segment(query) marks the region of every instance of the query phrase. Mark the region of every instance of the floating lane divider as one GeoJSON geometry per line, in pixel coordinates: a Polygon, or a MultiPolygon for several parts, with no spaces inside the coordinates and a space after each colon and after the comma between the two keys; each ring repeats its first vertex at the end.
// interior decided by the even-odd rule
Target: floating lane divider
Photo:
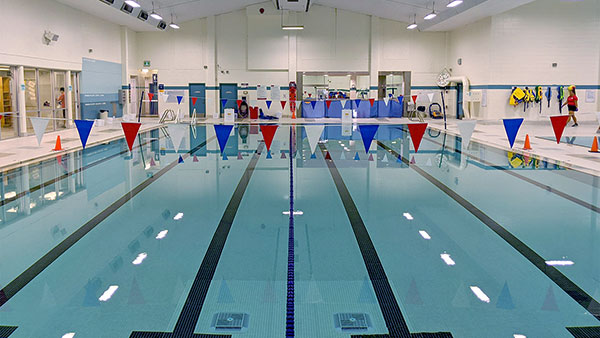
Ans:
{"type": "MultiPolygon", "coordinates": [[[[94,217],[83,225],[37,261],[2,289],[0,291],[0,308],[5,304],[24,287],[46,268],[99,224],[126,203],[162,176],[179,164],[177,159],[168,165],[124,195],[94,217]]],[[[184,155],[186,158],[191,154],[204,147],[209,142],[216,138],[211,137],[194,148],[184,155]]]]}
{"type": "Polygon", "coordinates": [[[294,193],[293,184],[294,180],[293,171],[293,153],[294,127],[290,125],[290,137],[289,141],[290,153],[289,159],[290,171],[290,198],[289,221],[288,259],[287,290],[286,319],[286,337],[295,337],[295,284],[294,286],[295,278],[295,265],[294,240],[294,193]]]}
{"type": "MultiPolygon", "coordinates": [[[[451,338],[452,334],[448,332],[428,333],[410,333],[408,326],[405,320],[390,284],[380,259],[366,227],[349,191],[332,159],[326,159],[326,163],[343,204],[352,228],[374,291],[389,334],[364,336],[358,335],[351,337],[406,338],[451,338]]],[[[320,150],[325,158],[328,152],[325,144],[319,144],[320,150]]]]}
{"type": "Polygon", "coordinates": [[[202,261],[177,321],[173,332],[155,332],[135,331],[131,333],[130,338],[211,338],[209,337],[222,338],[231,337],[231,335],[215,334],[195,334],[194,331],[200,316],[210,285],[212,281],[229,233],[240,204],[265,144],[261,143],[250,161],[235,190],[226,208],[202,261]]]}
{"type": "MultiPolygon", "coordinates": [[[[586,310],[593,315],[596,319],[600,320],[600,304],[576,284],[555,267],[546,264],[546,260],[523,242],[486,214],[450,188],[422,169],[414,164],[410,164],[406,158],[402,158],[402,161],[419,174],[455,201],[503,239],[517,251],[535,266],[566,293],[586,310]]],[[[382,142],[377,141],[378,145],[395,157],[401,156],[397,152],[382,142]]]]}

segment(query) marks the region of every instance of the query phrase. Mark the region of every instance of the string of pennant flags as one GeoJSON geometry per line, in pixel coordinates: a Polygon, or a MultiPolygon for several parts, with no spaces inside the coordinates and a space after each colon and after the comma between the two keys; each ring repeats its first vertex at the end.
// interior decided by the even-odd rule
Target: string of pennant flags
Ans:
{"type": "MultiPolygon", "coordinates": [[[[520,129],[524,121],[524,118],[508,118],[503,120],[503,124],[510,147],[512,149],[520,129]]],[[[422,139],[429,123],[423,122],[419,123],[406,123],[414,149],[418,153],[422,139]]],[[[369,150],[379,128],[378,124],[359,124],[358,129],[362,138],[365,150],[365,154],[369,154],[369,150]]],[[[132,152],[133,145],[141,127],[141,122],[120,122],[128,148],[132,152]]],[[[305,131],[308,139],[311,152],[314,156],[317,146],[326,125],[304,125],[305,131]]],[[[189,127],[187,124],[168,124],[167,127],[176,152],[178,152],[183,139],[189,127]]],[[[466,147],[468,146],[477,123],[477,120],[462,120],[455,122],[462,139],[462,144],[466,147]]],[[[85,148],[94,124],[94,120],[74,120],[83,149],[85,148]]],[[[234,125],[230,124],[213,125],[223,157],[226,145],[234,125]]],[[[271,145],[279,124],[260,124],[260,128],[267,150],[267,158],[272,158],[271,152],[271,145]]],[[[568,120],[568,115],[550,116],[550,122],[555,135],[557,144],[559,144],[568,120]]],[[[41,146],[42,139],[50,118],[29,117],[37,139],[38,145],[41,146]]],[[[590,152],[599,153],[598,144],[598,138],[594,137],[590,152]]],[[[60,136],[58,134],[54,151],[62,150],[60,136]]],[[[528,134],[525,140],[524,150],[531,150],[528,134]]],[[[357,151],[353,159],[360,160],[360,156],[357,151]]],[[[597,112],[597,119],[600,124],[600,112],[597,112]]],[[[324,158],[332,158],[328,152],[324,158]]],[[[369,157],[369,161],[373,160],[372,153],[369,157]]],[[[237,154],[239,160],[242,154],[237,154]]],[[[179,162],[183,162],[181,156],[179,162]]]]}

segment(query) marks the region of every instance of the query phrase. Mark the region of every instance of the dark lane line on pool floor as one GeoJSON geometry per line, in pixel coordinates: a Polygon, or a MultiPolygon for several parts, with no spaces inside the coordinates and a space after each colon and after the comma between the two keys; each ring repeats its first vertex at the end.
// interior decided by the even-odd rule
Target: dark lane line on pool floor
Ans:
{"type": "Polygon", "coordinates": [[[261,143],[250,161],[235,190],[226,208],[203,259],[177,321],[173,332],[159,332],[133,331],[129,338],[190,338],[231,337],[231,335],[205,334],[195,334],[194,331],[198,321],[207,295],[228,236],[243,197],[261,154],[265,143],[261,143]]]}
{"type": "Polygon", "coordinates": [[[325,144],[319,144],[319,146],[329,170],[352,227],[356,240],[360,250],[385,322],[389,333],[381,335],[370,335],[366,336],[358,335],[352,337],[374,337],[410,338],[423,337],[421,338],[448,337],[452,337],[452,334],[447,332],[433,333],[417,333],[411,334],[390,284],[385,271],[366,227],[349,191],[332,159],[325,159],[328,152],[325,144]]]}
{"type": "MultiPolygon", "coordinates": [[[[587,311],[591,313],[596,319],[600,320],[600,304],[582,289],[553,266],[548,266],[545,259],[498,223],[491,218],[481,210],[428,173],[414,164],[410,164],[407,158],[402,158],[403,162],[455,201],[503,239],[516,250],[534,265],[587,311]]],[[[387,151],[396,158],[400,156],[397,152],[380,141],[377,141],[378,146],[387,151]]]]}
{"type": "MultiPolygon", "coordinates": [[[[32,280],[70,248],[105,219],[159,178],[179,164],[177,159],[165,167],[124,195],[83,225],[37,261],[2,289],[0,291],[0,308],[6,303],[32,280]]],[[[213,136],[183,155],[184,159],[188,157],[193,153],[206,146],[206,144],[216,138],[213,136]]]]}
{"type": "Polygon", "coordinates": [[[463,154],[462,150],[457,149],[448,145],[443,144],[432,139],[424,139],[445,148],[448,148],[453,151],[462,155],[464,155],[494,169],[495,169],[520,179],[537,187],[561,197],[597,213],[600,213],[600,207],[587,202],[562,191],[555,189],[550,186],[527,177],[508,169],[484,160],[474,155],[465,153],[463,154]]]}

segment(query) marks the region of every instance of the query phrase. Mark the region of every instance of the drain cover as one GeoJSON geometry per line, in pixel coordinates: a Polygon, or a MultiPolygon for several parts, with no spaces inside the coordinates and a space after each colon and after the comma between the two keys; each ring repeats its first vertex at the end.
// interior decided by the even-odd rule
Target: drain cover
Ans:
{"type": "Polygon", "coordinates": [[[362,313],[339,313],[334,315],[334,319],[335,327],[340,330],[345,331],[350,331],[354,330],[361,331],[368,330],[372,326],[368,314],[362,313]]]}
{"type": "Polygon", "coordinates": [[[222,313],[216,313],[213,318],[212,327],[216,330],[227,330],[240,331],[248,328],[249,315],[244,313],[230,313],[224,312],[222,313]]]}

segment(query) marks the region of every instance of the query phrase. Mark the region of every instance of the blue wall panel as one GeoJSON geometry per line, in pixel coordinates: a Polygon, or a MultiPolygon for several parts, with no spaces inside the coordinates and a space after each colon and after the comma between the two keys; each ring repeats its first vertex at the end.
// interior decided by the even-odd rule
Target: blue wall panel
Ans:
{"type": "Polygon", "coordinates": [[[91,59],[83,58],[82,63],[81,83],[80,84],[81,88],[80,92],[81,96],[81,119],[97,119],[100,110],[109,110],[109,116],[122,117],[122,106],[118,104],[118,90],[122,88],[121,69],[121,64],[110,62],[91,59]],[[113,111],[115,103],[116,111],[113,111]]]}

